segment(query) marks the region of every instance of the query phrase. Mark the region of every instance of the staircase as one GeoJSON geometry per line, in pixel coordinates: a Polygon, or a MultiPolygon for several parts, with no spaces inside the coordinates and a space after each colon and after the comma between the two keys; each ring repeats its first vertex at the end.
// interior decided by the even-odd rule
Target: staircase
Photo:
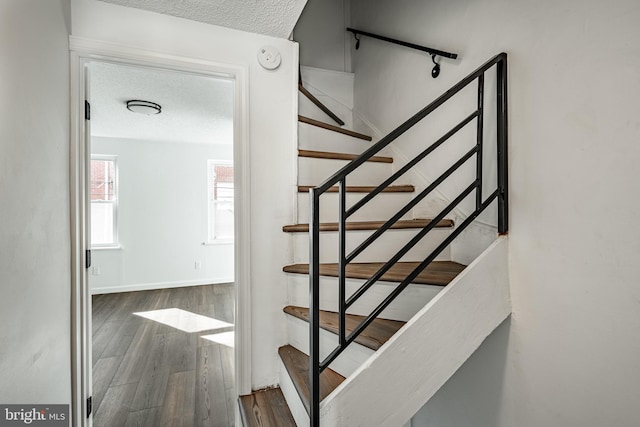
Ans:
{"type": "MultiPolygon", "coordinates": [[[[371,145],[372,137],[328,123],[321,117],[299,116],[298,223],[283,226],[283,232],[292,234],[294,253],[293,263],[282,268],[287,273],[289,304],[283,310],[287,325],[289,343],[278,350],[280,361],[280,388],[258,391],[240,398],[241,416],[245,426],[319,426],[399,426],[405,424],[510,313],[507,264],[507,237],[501,236],[468,266],[451,259],[450,243],[496,199],[499,204],[501,233],[506,233],[506,175],[498,178],[498,188],[487,199],[482,196],[482,136],[474,149],[456,163],[458,167],[475,155],[479,172],[474,182],[449,206],[432,218],[413,218],[421,202],[448,174],[425,187],[401,180],[413,161],[397,166],[387,146],[405,131],[397,131],[371,145]],[[447,216],[463,198],[476,194],[476,210],[459,225],[447,216]]],[[[478,133],[482,135],[484,74],[491,66],[498,64],[498,81],[504,80],[504,94],[498,94],[498,107],[504,107],[503,135],[498,132],[498,145],[506,143],[506,54],[501,53],[408,121],[418,121],[471,82],[478,81],[478,110],[456,127],[460,129],[476,118],[478,133]]],[[[424,157],[449,138],[443,138],[425,149],[424,157]]],[[[353,117],[346,117],[347,126],[353,123],[353,117]]],[[[499,165],[506,172],[506,162],[499,165]]]]}

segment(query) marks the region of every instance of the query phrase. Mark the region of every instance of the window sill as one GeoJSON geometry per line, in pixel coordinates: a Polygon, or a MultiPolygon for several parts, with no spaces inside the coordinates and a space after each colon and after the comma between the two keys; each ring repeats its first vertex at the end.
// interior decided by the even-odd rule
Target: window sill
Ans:
{"type": "Polygon", "coordinates": [[[206,246],[210,246],[229,245],[233,245],[234,242],[233,239],[221,239],[219,240],[211,241],[207,242],[203,242],[202,245],[206,246]]]}
{"type": "Polygon", "coordinates": [[[115,245],[111,246],[95,246],[91,247],[91,250],[94,251],[99,251],[118,250],[122,250],[122,246],[120,245],[115,245]]]}

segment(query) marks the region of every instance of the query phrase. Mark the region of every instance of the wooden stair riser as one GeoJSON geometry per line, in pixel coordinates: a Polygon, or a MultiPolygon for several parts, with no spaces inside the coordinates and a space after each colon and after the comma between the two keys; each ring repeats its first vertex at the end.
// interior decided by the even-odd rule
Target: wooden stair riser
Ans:
{"type": "Polygon", "coordinates": [[[279,380],[279,385],[292,415],[296,423],[297,427],[306,427],[310,426],[310,421],[304,405],[281,358],[278,356],[279,380]]]}
{"type": "MultiPolygon", "coordinates": [[[[388,308],[382,313],[380,317],[394,320],[407,321],[421,309],[442,290],[443,286],[423,285],[412,285],[408,286],[388,308]]],[[[366,315],[370,314],[387,295],[394,290],[398,283],[380,281],[375,284],[347,311],[351,314],[366,315]]],[[[309,276],[302,274],[287,274],[287,282],[289,302],[292,305],[307,307],[309,299],[309,276]]],[[[338,311],[338,278],[320,276],[320,310],[338,311]]],[[[345,279],[346,293],[348,297],[366,282],[362,279],[345,279]]]]}
{"type": "MultiPolygon", "coordinates": [[[[387,260],[396,253],[419,232],[419,229],[403,229],[401,230],[389,230],[384,233],[353,261],[356,262],[378,262],[382,260],[387,260]]],[[[450,233],[450,229],[434,229],[403,257],[400,261],[421,261],[437,247],[450,233]]],[[[320,262],[325,263],[337,262],[338,232],[320,232],[320,262]]],[[[308,233],[291,233],[294,247],[294,263],[308,263],[308,248],[309,242],[308,233]]],[[[347,253],[354,249],[374,232],[369,230],[349,231],[347,235],[347,253]]],[[[435,260],[450,260],[450,252],[448,247],[435,260]]]]}
{"type": "Polygon", "coordinates": [[[351,153],[355,154],[362,153],[371,146],[370,142],[366,141],[346,135],[334,132],[304,123],[298,123],[298,148],[302,149],[313,150],[351,153]]]}
{"type": "MultiPolygon", "coordinates": [[[[369,357],[375,353],[374,350],[368,348],[357,343],[352,343],[331,365],[331,369],[346,377],[354,373],[369,357]]],[[[309,355],[309,323],[293,316],[285,314],[287,322],[287,328],[289,344],[295,347],[307,355],[309,355]]],[[[337,345],[337,336],[331,332],[321,329],[320,332],[320,357],[325,358],[337,345]]]]}
{"type": "MultiPolygon", "coordinates": [[[[298,157],[298,185],[316,185],[322,182],[346,165],[350,162],[346,160],[320,159],[314,158],[298,157]]],[[[362,186],[371,185],[382,182],[392,174],[392,164],[387,163],[367,162],[350,175],[348,179],[348,185],[362,186]]]]}
{"type": "MultiPolygon", "coordinates": [[[[350,217],[348,221],[362,221],[388,219],[397,213],[399,209],[407,203],[413,198],[414,194],[408,193],[383,193],[378,195],[369,202],[350,217]]],[[[326,193],[321,196],[320,211],[320,217],[323,222],[336,222],[338,219],[338,193],[326,193]]],[[[309,195],[299,193],[297,197],[298,203],[298,223],[309,223],[309,195]]],[[[348,193],[346,198],[348,207],[352,205],[365,196],[365,194],[352,193],[348,193]]],[[[410,211],[401,219],[412,219],[412,212],[410,211]]]]}

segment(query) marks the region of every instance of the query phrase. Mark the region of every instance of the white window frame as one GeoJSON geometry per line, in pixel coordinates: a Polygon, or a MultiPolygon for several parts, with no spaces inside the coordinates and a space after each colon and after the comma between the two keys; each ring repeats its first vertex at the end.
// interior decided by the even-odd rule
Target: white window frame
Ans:
{"type": "MultiPolygon", "coordinates": [[[[231,244],[235,241],[233,237],[225,238],[212,238],[212,228],[214,228],[211,219],[212,218],[211,213],[212,204],[209,198],[212,193],[213,178],[211,177],[212,165],[234,166],[233,161],[229,160],[208,159],[207,162],[207,203],[207,237],[206,241],[208,245],[225,244],[231,244]]],[[[234,181],[234,208],[235,206],[235,179],[234,181]]]]}
{"type": "MultiPolygon", "coordinates": [[[[118,230],[118,214],[119,192],[119,178],[118,155],[91,154],[90,161],[97,160],[112,161],[114,165],[114,186],[113,188],[114,200],[110,201],[92,201],[90,195],[89,198],[90,207],[93,203],[100,204],[111,204],[113,207],[113,234],[112,239],[113,243],[103,244],[97,244],[91,241],[91,249],[95,250],[108,249],[120,249],[118,230]]],[[[89,193],[91,190],[89,187],[89,193]]]]}

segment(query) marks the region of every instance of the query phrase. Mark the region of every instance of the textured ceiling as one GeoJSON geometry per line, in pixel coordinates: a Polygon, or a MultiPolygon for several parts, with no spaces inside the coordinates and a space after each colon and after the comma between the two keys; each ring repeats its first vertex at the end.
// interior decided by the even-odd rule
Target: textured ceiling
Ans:
{"type": "Polygon", "coordinates": [[[101,0],[106,2],[174,16],[215,25],[261,34],[282,38],[289,38],[307,0],[101,0]]]}
{"type": "Polygon", "coordinates": [[[182,142],[233,144],[233,81],[225,79],[199,76],[183,73],[96,62],[90,65],[91,134],[95,136],[126,138],[142,140],[182,142]],[[132,112],[126,109],[126,100],[137,99],[159,103],[162,107],[162,113],[149,116],[132,112]]]}

